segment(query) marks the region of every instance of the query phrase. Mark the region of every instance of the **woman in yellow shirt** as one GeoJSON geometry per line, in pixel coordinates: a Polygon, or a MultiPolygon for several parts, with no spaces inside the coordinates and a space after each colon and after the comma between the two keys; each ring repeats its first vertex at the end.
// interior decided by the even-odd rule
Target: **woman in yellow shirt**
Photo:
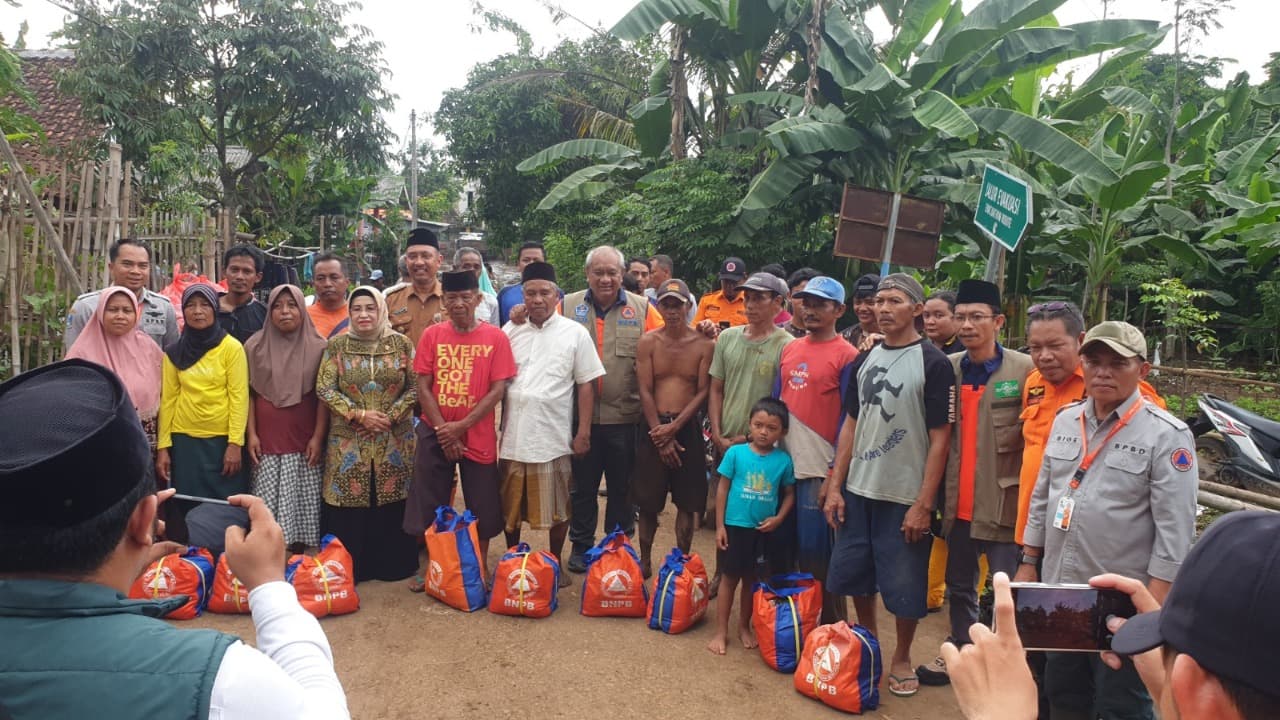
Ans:
{"type": "Polygon", "coordinates": [[[248,492],[249,485],[242,461],[248,410],[248,373],[245,353],[241,345],[216,323],[217,293],[211,285],[200,283],[188,287],[181,298],[185,326],[180,338],[164,350],[156,471],[161,481],[185,494],[206,497],[225,498],[233,494],[248,492]]]}

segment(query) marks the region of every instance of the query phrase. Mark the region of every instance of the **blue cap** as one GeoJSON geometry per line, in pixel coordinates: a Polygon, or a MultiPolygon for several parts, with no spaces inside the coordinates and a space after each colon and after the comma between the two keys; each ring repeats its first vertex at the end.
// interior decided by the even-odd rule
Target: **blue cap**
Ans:
{"type": "Polygon", "coordinates": [[[828,276],[817,276],[810,279],[805,286],[804,290],[794,295],[796,297],[810,296],[833,301],[843,304],[846,298],[845,287],[838,281],[828,276]]]}

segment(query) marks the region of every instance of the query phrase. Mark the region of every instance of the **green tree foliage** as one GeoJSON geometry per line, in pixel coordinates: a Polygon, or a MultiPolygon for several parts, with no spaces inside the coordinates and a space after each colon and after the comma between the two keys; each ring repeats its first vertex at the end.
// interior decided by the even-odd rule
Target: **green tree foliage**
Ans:
{"type": "Polygon", "coordinates": [[[190,150],[194,178],[205,174],[217,179],[207,197],[233,209],[244,203],[262,161],[290,137],[306,137],[333,156],[364,172],[381,167],[390,133],[381,116],[393,100],[383,86],[381,46],[365,28],[346,23],[351,4],[337,0],[125,0],[106,8],[82,1],[60,35],[79,57],[78,69],[68,75],[67,83],[110,128],[129,159],[145,161],[152,147],[168,140],[190,150]],[[238,146],[247,149],[248,159],[240,163],[228,152],[238,146]]]}
{"type": "Polygon", "coordinates": [[[607,117],[624,118],[626,107],[642,98],[641,89],[649,72],[645,50],[629,47],[609,36],[596,36],[583,41],[566,41],[546,54],[519,53],[506,55],[474,66],[464,87],[447,92],[433,120],[438,131],[447,139],[448,152],[461,176],[480,181],[482,190],[474,211],[487,226],[489,243],[500,248],[511,247],[528,238],[541,238],[557,224],[553,216],[533,211],[554,180],[549,176],[526,177],[515,171],[516,165],[540,149],[578,136],[581,128],[605,126],[607,117]]]}

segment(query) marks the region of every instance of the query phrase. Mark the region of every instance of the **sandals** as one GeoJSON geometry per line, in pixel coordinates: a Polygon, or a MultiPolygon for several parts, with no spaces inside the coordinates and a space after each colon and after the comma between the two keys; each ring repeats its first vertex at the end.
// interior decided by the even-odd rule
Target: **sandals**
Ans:
{"type": "Polygon", "coordinates": [[[408,589],[414,593],[423,593],[425,590],[425,578],[421,575],[415,575],[408,583],[408,589]]]}
{"type": "Polygon", "coordinates": [[[916,695],[919,691],[920,682],[918,677],[915,675],[900,676],[890,673],[889,676],[888,690],[892,694],[899,697],[910,697],[916,695]],[[916,687],[909,689],[903,689],[903,685],[911,682],[916,682],[916,687]]]}

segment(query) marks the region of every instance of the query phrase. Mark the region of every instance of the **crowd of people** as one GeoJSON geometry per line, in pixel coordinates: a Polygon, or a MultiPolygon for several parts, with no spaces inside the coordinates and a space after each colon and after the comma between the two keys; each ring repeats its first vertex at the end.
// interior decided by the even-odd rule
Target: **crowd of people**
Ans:
{"type": "MultiPolygon", "coordinates": [[[[903,698],[955,678],[963,709],[977,717],[1154,718],[1149,659],[1082,653],[1023,653],[1007,626],[994,635],[977,624],[979,592],[994,575],[998,616],[1009,611],[1006,580],[1084,583],[1105,575],[1146,610],[1203,592],[1176,581],[1195,533],[1197,473],[1192,434],[1146,382],[1148,343],[1140,330],[1122,321],[1088,327],[1074,303],[1048,300],[1029,307],[1024,352],[1000,343],[1006,317],[998,286],[976,279],[930,293],[911,274],[863,275],[850,287],[811,268],[767,266],[752,274],[736,256],[720,263],[716,289],[697,299],[668,255],[629,259],[610,245],[591,249],[584,268],[587,290],[564,294],[554,268],[536,242],[519,249],[520,281],[497,291],[488,286],[481,253],[463,247],[447,272],[436,235],[422,228],[409,234],[398,285],[350,287],[341,257],[314,258],[314,298],[287,284],[257,300],[264,256],[253,246],[233,246],[222,258],[226,289],[198,283],[184,290],[179,309],[145,287],[150,259],[146,245],[125,239],[110,248],[111,287],[78,298],[67,321],[67,358],[81,360],[26,374],[0,388],[0,406],[17,407],[23,397],[70,404],[49,426],[22,427],[12,411],[0,412],[0,448],[36,459],[0,462],[0,480],[34,505],[32,514],[4,510],[0,525],[0,628],[15,624],[12,597],[25,609],[62,592],[24,575],[128,587],[127,571],[150,553],[156,489],[227,499],[246,509],[252,530],[228,530],[228,561],[245,568],[260,645],[282,642],[271,626],[296,626],[311,654],[270,678],[333,691],[332,658],[323,636],[282,605],[277,573],[265,569],[263,546],[279,542],[302,552],[334,532],[353,555],[355,580],[407,580],[410,591],[423,591],[428,559],[421,539],[438,506],[453,503],[456,486],[475,518],[483,554],[494,536],[518,544],[524,525],[549,532],[551,553],[572,573],[582,573],[598,532],[619,528],[637,539],[644,576],[652,574],[655,533],[669,497],[675,508],[675,543],[688,554],[698,525],[715,528],[716,629],[707,649],[724,655],[735,628],[742,646],[754,648],[749,589],[766,573],[806,571],[824,582],[823,622],[854,620],[878,634],[880,602],[893,618],[897,641],[885,661],[888,691],[903,698]],[[120,458],[102,484],[35,482],[90,460],[68,437],[87,434],[120,458]],[[912,644],[919,621],[945,604],[951,633],[941,655],[916,665],[912,644]],[[1009,667],[1016,702],[990,705],[997,690],[977,682],[989,666],[1009,667]],[[75,382],[102,387],[90,400],[67,395],[75,382]],[[91,538],[78,530],[96,514],[104,518],[91,538]],[[103,546],[77,559],[90,539],[103,546]],[[855,322],[836,330],[850,308],[855,322]]],[[[1163,639],[1233,683],[1232,707],[1277,708],[1276,690],[1168,633],[1163,639]]],[[[173,649],[210,641],[224,668],[187,678],[206,709],[232,663],[243,673],[260,660],[206,638],[171,641],[173,649]]],[[[138,611],[114,598],[81,599],[110,606],[104,634],[129,631],[138,611]]],[[[46,614],[86,626],[78,604],[54,602],[46,614]]],[[[0,689],[8,688],[5,659],[0,659],[0,689]]]]}

